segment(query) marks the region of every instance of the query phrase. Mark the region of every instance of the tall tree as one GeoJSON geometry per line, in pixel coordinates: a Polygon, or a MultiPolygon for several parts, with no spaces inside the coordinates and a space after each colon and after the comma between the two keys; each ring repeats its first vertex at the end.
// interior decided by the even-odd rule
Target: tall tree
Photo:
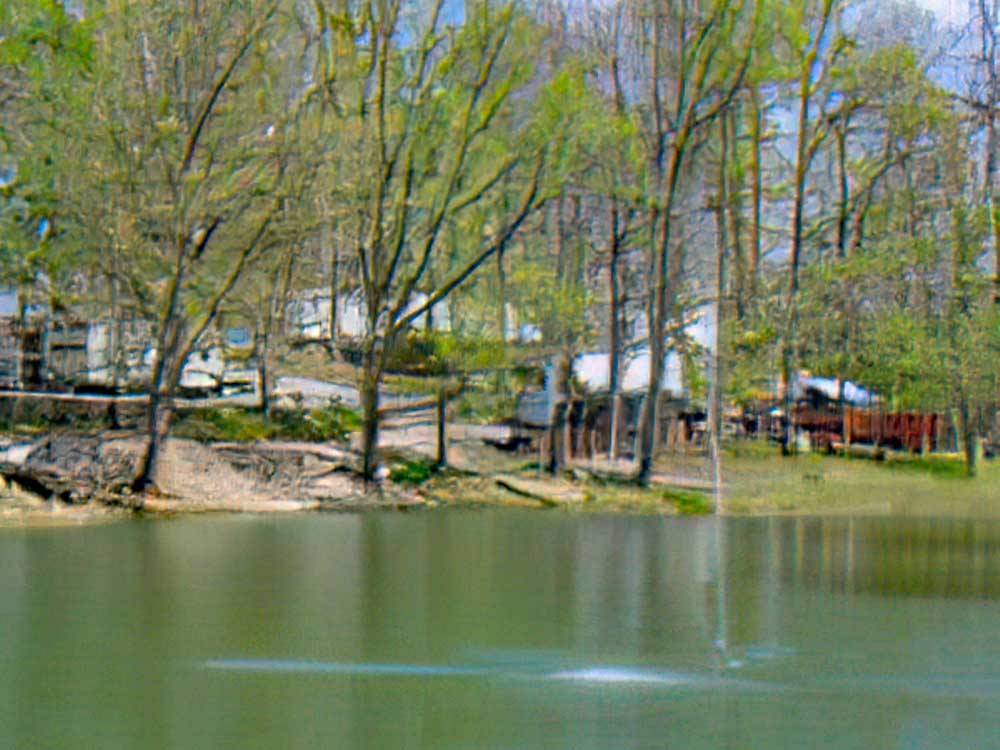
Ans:
{"type": "Polygon", "coordinates": [[[782,362],[781,372],[785,406],[785,431],[782,446],[785,453],[793,452],[795,427],[793,404],[798,341],[800,268],[803,260],[807,181],[812,163],[821,144],[829,134],[831,118],[825,116],[829,99],[816,100],[822,85],[830,75],[838,57],[845,48],[845,40],[839,34],[835,24],[835,16],[841,4],[839,0],[810,0],[806,2],[789,4],[785,31],[796,73],[795,86],[797,124],[795,132],[795,149],[790,230],[789,275],[785,322],[783,327],[782,362]]]}
{"type": "Polygon", "coordinates": [[[993,255],[994,271],[994,302],[1000,306],[1000,209],[997,205],[997,179],[1000,142],[998,138],[997,110],[1000,105],[1000,3],[995,0],[974,0],[972,16],[975,39],[975,49],[971,74],[965,100],[972,108],[976,119],[985,133],[982,144],[983,158],[980,192],[989,220],[991,230],[986,242],[989,252],[993,255]]]}
{"type": "Polygon", "coordinates": [[[66,11],[62,3],[12,0],[0,7],[0,244],[0,275],[5,283],[15,284],[25,292],[42,280],[45,296],[37,302],[62,302],[70,278],[95,257],[79,233],[84,227],[73,223],[70,213],[61,211],[61,202],[67,198],[68,184],[60,170],[66,155],[64,109],[80,102],[80,90],[93,66],[92,26],[66,11]]]}
{"type": "Polygon", "coordinates": [[[155,346],[149,388],[148,443],[135,484],[137,491],[155,487],[157,461],[172,420],[174,398],[185,362],[242,279],[275,244],[285,241],[294,199],[301,198],[313,174],[310,132],[301,123],[315,92],[315,86],[299,87],[300,73],[288,52],[296,36],[295,19],[272,0],[222,0],[210,4],[163,2],[108,2],[95,20],[94,70],[78,107],[66,113],[69,147],[83,158],[82,164],[63,164],[72,178],[75,210],[82,223],[107,225],[124,254],[112,270],[143,316],[153,321],[155,346]]]}
{"type": "Polygon", "coordinates": [[[542,137],[520,93],[536,83],[530,62],[535,29],[511,4],[467,3],[464,20],[457,28],[445,22],[443,1],[437,0],[421,20],[410,18],[401,0],[330,9],[317,2],[322,37],[331,50],[324,74],[328,90],[335,91],[337,105],[329,120],[341,157],[328,165],[340,178],[331,203],[341,210],[332,218],[342,236],[351,238],[360,269],[367,328],[362,345],[360,388],[363,417],[363,474],[371,480],[377,467],[380,384],[395,337],[463,284],[508,244],[526,218],[543,204],[547,193],[542,180],[551,131],[542,137]],[[459,260],[444,277],[425,287],[431,271],[447,252],[448,229],[470,211],[486,212],[486,205],[493,207],[477,236],[465,237],[459,260]],[[429,290],[421,302],[414,296],[423,287],[429,290]]]}
{"type": "Polygon", "coordinates": [[[608,456],[613,460],[618,454],[621,393],[630,317],[627,307],[629,260],[636,250],[641,228],[642,204],[640,187],[645,169],[637,147],[639,131],[632,93],[636,88],[635,45],[631,32],[630,5],[620,3],[590,7],[582,24],[581,34],[586,42],[587,60],[592,62],[592,91],[597,94],[596,100],[581,119],[586,125],[587,135],[583,149],[583,171],[578,180],[583,189],[593,196],[603,216],[594,216],[590,226],[601,235],[595,242],[606,267],[608,374],[608,390],[610,417],[608,456]]]}
{"type": "Polygon", "coordinates": [[[658,411],[663,382],[667,326],[676,313],[675,303],[684,264],[681,251],[674,246],[674,212],[681,192],[684,167],[702,129],[713,121],[728,107],[742,85],[751,57],[761,3],[742,0],[719,0],[704,3],[693,0],[673,0],[650,6],[648,22],[649,33],[648,120],[651,126],[646,140],[651,164],[653,195],[650,271],[651,286],[647,313],[650,359],[649,383],[641,419],[637,479],[645,484],[650,479],[658,425],[658,411]]]}

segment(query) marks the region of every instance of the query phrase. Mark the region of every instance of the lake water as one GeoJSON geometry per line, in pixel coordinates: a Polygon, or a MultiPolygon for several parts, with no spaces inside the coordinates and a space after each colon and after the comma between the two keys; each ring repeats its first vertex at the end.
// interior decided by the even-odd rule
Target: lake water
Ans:
{"type": "Polygon", "coordinates": [[[427,513],[130,521],[86,528],[0,529],[0,748],[594,748],[1000,748],[1000,524],[987,521],[865,518],[689,519],[571,515],[552,512],[450,511],[427,513]]]}

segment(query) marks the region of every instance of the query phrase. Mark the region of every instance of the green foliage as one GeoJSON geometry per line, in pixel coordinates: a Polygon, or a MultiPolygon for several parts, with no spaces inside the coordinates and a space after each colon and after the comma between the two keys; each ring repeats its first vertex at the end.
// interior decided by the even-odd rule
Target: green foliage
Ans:
{"type": "Polygon", "coordinates": [[[483,388],[465,390],[458,398],[455,405],[456,412],[461,421],[476,424],[498,424],[514,417],[516,413],[517,398],[514,392],[508,393],[499,393],[483,388]]]}
{"type": "Polygon", "coordinates": [[[397,339],[391,350],[388,360],[387,369],[392,372],[405,372],[431,376],[444,376],[485,371],[502,367],[506,364],[506,349],[500,341],[481,337],[472,337],[446,332],[430,332],[412,331],[397,339]]]}
{"type": "Polygon", "coordinates": [[[663,492],[663,500],[673,504],[680,515],[710,515],[713,511],[712,503],[704,493],[674,489],[663,492]]]}
{"type": "Polygon", "coordinates": [[[682,371],[684,388],[694,402],[705,403],[708,393],[708,382],[705,369],[702,365],[704,358],[703,353],[691,351],[682,353],[682,371]]]}
{"type": "Polygon", "coordinates": [[[419,485],[425,483],[432,477],[435,472],[435,468],[431,462],[425,459],[414,459],[393,467],[390,472],[389,477],[391,481],[401,484],[412,485],[419,485]]]}
{"type": "Polygon", "coordinates": [[[512,276],[513,284],[518,291],[517,301],[526,321],[543,330],[547,342],[573,342],[578,346],[585,346],[594,334],[587,318],[587,312],[592,301],[590,291],[585,284],[577,283],[577,279],[567,272],[560,276],[552,258],[540,253],[534,260],[520,264],[512,276]]]}
{"type": "Polygon", "coordinates": [[[0,10],[0,71],[7,67],[25,70],[32,79],[41,80],[51,72],[51,66],[55,64],[77,67],[86,71],[93,63],[93,49],[92,28],[90,23],[78,20],[67,13],[64,3],[56,0],[8,0],[0,10]]]}
{"type": "Polygon", "coordinates": [[[176,436],[205,442],[216,441],[251,442],[268,439],[273,435],[271,427],[261,413],[235,408],[206,408],[180,414],[173,431],[176,436]]]}
{"type": "MultiPolygon", "coordinates": [[[[268,0],[212,0],[194,13],[176,1],[86,2],[88,20],[80,21],[58,0],[0,1],[0,167],[16,167],[16,180],[0,189],[0,276],[53,305],[104,310],[109,296],[167,334],[155,346],[170,362],[239,297],[245,318],[282,317],[281,289],[322,283],[297,258],[312,251],[324,265],[330,231],[344,251],[342,282],[365,286],[371,351],[389,353],[369,366],[441,379],[508,367],[517,353],[499,334],[508,326],[507,306],[543,331],[545,352],[571,353],[607,339],[605,273],[613,246],[630,324],[651,290],[662,217],[671,217],[671,306],[690,306],[678,289],[690,289],[713,239],[698,224],[719,152],[715,126],[731,127],[731,278],[746,274],[752,139],[762,144],[764,224],[793,193],[783,136],[796,84],[810,104],[804,131],[806,200],[799,294],[785,318],[788,284],[780,228],[765,227],[758,278],[739,278],[741,309],[724,330],[728,394],[745,404],[773,387],[782,355],[792,350],[795,367],[853,379],[879,391],[890,408],[988,413],[997,404],[1000,324],[983,267],[992,227],[980,174],[971,169],[982,152],[984,102],[970,108],[935,84],[922,48],[908,38],[872,39],[841,0],[713,0],[707,3],[666,3],[654,14],[612,2],[560,29],[519,4],[472,1],[461,24],[431,23],[419,4],[272,3],[268,0]],[[455,292],[454,333],[400,333],[416,293],[444,298],[455,292]],[[685,153],[675,189],[663,169],[674,147],[685,153]],[[837,245],[846,229],[857,230],[857,244],[837,245]]],[[[205,439],[331,439],[354,426],[354,414],[335,408],[309,413],[204,412],[181,417],[181,429],[205,439]]],[[[513,399],[472,385],[457,403],[463,420],[494,421],[512,415],[513,399]]],[[[696,399],[704,395],[703,363],[689,354],[687,386],[696,399]]]]}
{"type": "Polygon", "coordinates": [[[316,442],[341,441],[345,440],[351,432],[359,429],[361,425],[360,416],[354,411],[339,405],[334,405],[324,408],[311,410],[306,412],[290,411],[278,411],[273,418],[277,425],[278,432],[275,437],[316,442]]]}
{"type": "Polygon", "coordinates": [[[76,156],[67,146],[68,115],[84,101],[80,91],[92,73],[94,44],[92,24],[78,20],[66,12],[62,3],[51,0],[10,0],[0,11],[0,100],[4,111],[0,121],[0,170],[14,172],[16,179],[0,188],[0,280],[21,284],[33,281],[38,273],[46,273],[52,287],[50,294],[55,299],[67,276],[92,257],[84,240],[90,234],[78,225],[66,204],[74,200],[69,182],[60,179],[65,160],[75,160],[76,156]]]}
{"type": "Polygon", "coordinates": [[[354,412],[340,405],[332,405],[326,408],[307,411],[275,410],[269,420],[260,412],[236,408],[208,408],[182,413],[179,417],[174,431],[177,436],[203,441],[221,441],[248,442],[277,439],[316,442],[342,441],[360,425],[360,417],[354,412]]]}
{"type": "Polygon", "coordinates": [[[74,405],[71,409],[61,404],[39,399],[3,399],[0,403],[0,432],[19,435],[34,435],[61,430],[70,430],[76,432],[95,432],[109,427],[105,407],[95,408],[89,405],[74,405]]]}

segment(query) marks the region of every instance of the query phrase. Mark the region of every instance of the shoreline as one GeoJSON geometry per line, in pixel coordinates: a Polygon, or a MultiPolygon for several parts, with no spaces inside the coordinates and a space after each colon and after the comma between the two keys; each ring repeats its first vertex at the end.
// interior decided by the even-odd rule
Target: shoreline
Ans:
{"type": "MultiPolygon", "coordinates": [[[[622,515],[709,515],[714,513],[703,457],[696,454],[664,455],[657,464],[656,484],[641,488],[627,480],[627,462],[576,464],[559,478],[542,474],[527,456],[500,453],[457,425],[464,437],[451,443],[454,468],[434,472],[420,430],[387,430],[383,447],[387,477],[376,487],[366,489],[356,471],[358,454],[347,444],[274,441],[239,443],[169,439],[157,477],[161,492],[138,498],[124,493],[111,502],[95,496],[86,501],[64,502],[0,485],[0,526],[74,525],[133,516],[166,517],[208,514],[288,514],[502,507],[622,515]],[[407,474],[418,468],[416,481],[407,474]]],[[[1000,519],[1000,461],[984,462],[981,478],[973,480],[916,470],[901,461],[898,466],[852,458],[811,454],[777,460],[768,446],[737,444],[725,456],[723,517],[940,515],[1000,519]]],[[[72,447],[87,444],[96,461],[121,462],[142,448],[136,433],[107,432],[99,434],[47,434],[34,441],[51,453],[76,456],[72,447]]],[[[9,442],[5,453],[31,453],[24,442],[9,442]]]]}

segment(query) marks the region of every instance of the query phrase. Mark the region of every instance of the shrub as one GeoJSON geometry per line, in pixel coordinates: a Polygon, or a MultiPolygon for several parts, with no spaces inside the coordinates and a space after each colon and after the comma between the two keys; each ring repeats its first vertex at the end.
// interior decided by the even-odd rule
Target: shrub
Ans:
{"type": "Polygon", "coordinates": [[[262,413],[234,408],[204,408],[178,415],[177,423],[174,429],[174,435],[201,441],[217,441],[250,442],[270,438],[269,426],[262,413]]]}
{"type": "Polygon", "coordinates": [[[334,404],[324,408],[307,411],[287,411],[273,412],[272,417],[274,431],[272,437],[278,438],[316,442],[341,441],[347,438],[350,432],[359,428],[361,423],[360,417],[353,411],[338,404],[334,404]]]}
{"type": "Polygon", "coordinates": [[[401,484],[417,485],[422,484],[430,479],[434,472],[434,466],[427,460],[419,459],[407,461],[402,464],[395,466],[391,471],[389,477],[391,481],[401,484]]]}
{"type": "Polygon", "coordinates": [[[279,439],[317,442],[342,441],[354,430],[360,426],[360,416],[337,402],[324,408],[304,412],[291,410],[273,411],[270,420],[258,411],[235,408],[206,408],[180,414],[174,433],[178,436],[203,441],[253,442],[258,440],[279,439]]]}

